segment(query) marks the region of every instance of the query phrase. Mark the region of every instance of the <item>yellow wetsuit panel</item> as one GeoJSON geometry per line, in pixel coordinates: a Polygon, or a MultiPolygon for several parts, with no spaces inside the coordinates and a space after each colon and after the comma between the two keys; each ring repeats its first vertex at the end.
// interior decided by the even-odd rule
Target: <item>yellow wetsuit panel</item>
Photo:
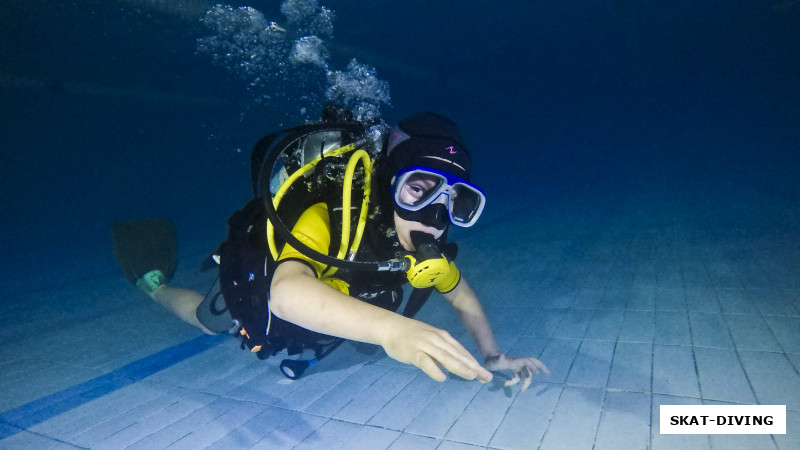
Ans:
{"type": "MultiPolygon", "coordinates": [[[[311,248],[323,254],[328,254],[331,236],[330,217],[325,203],[318,203],[305,210],[292,229],[292,234],[299,240],[311,248]]],[[[321,278],[328,266],[309,257],[295,249],[290,245],[286,243],[277,261],[288,259],[299,259],[307,262],[314,268],[317,277],[321,278]]],[[[442,293],[447,293],[456,287],[461,278],[460,273],[454,262],[450,262],[450,272],[442,279],[437,281],[435,288],[442,293]]],[[[347,293],[348,287],[347,283],[335,278],[323,280],[338,290],[347,293]]]]}
{"type": "MultiPolygon", "coordinates": [[[[330,221],[326,203],[318,203],[305,210],[292,229],[292,235],[312,249],[324,254],[328,254],[330,243],[330,221]]],[[[295,258],[308,262],[315,270],[317,277],[320,277],[322,273],[327,267],[327,265],[314,260],[295,249],[290,245],[286,243],[277,261],[291,258],[295,258]]]]}

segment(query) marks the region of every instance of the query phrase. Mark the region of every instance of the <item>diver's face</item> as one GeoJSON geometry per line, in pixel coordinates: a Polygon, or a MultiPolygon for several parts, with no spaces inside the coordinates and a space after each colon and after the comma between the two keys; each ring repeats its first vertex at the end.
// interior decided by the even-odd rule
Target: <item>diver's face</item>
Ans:
{"type": "Polygon", "coordinates": [[[419,231],[433,236],[434,238],[439,239],[447,228],[439,229],[425,225],[419,222],[406,220],[399,217],[395,211],[394,216],[394,222],[400,244],[406,251],[415,251],[416,249],[412,243],[410,236],[411,231],[419,231]]]}
{"type": "Polygon", "coordinates": [[[423,173],[415,173],[410,176],[403,185],[399,187],[399,201],[404,204],[413,206],[430,196],[433,191],[438,188],[441,182],[439,178],[432,175],[427,175],[423,173]]]}

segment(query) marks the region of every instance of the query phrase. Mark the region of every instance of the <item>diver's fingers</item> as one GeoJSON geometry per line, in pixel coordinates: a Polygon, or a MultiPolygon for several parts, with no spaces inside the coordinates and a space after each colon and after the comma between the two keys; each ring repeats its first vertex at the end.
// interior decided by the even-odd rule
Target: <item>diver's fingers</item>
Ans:
{"type": "Polygon", "coordinates": [[[468,380],[478,379],[485,382],[491,379],[492,375],[482,367],[468,354],[468,356],[458,353],[453,353],[451,349],[437,348],[430,351],[431,357],[441,366],[453,374],[468,380]]]}
{"type": "Polygon", "coordinates": [[[435,348],[431,350],[431,355],[445,368],[454,374],[469,380],[476,379],[483,382],[489,382],[492,378],[492,374],[487,370],[456,340],[447,332],[441,330],[437,334],[440,339],[434,341],[435,348]]]}
{"type": "Polygon", "coordinates": [[[531,361],[535,369],[534,368],[534,373],[537,373],[542,372],[546,374],[550,374],[550,371],[546,365],[544,364],[539,360],[535,358],[530,358],[531,361]]]}
{"type": "Polygon", "coordinates": [[[516,384],[519,383],[520,379],[519,375],[515,371],[514,376],[514,377],[504,383],[504,386],[511,386],[516,384]]]}
{"type": "Polygon", "coordinates": [[[418,360],[416,365],[425,373],[433,379],[440,382],[444,382],[446,380],[446,376],[433,359],[429,355],[425,354],[421,354],[418,360]]]}
{"type": "Polygon", "coordinates": [[[432,378],[441,382],[445,381],[446,377],[440,368],[441,367],[445,368],[453,374],[469,380],[475,379],[478,375],[478,370],[460,357],[451,353],[447,350],[434,345],[433,347],[419,353],[415,364],[428,375],[432,378]]]}
{"type": "Polygon", "coordinates": [[[523,359],[522,363],[524,368],[528,370],[533,374],[538,374],[541,372],[545,373],[549,373],[549,369],[542,363],[537,359],[532,357],[528,357],[523,359]]]}
{"type": "Polygon", "coordinates": [[[534,358],[525,358],[524,363],[523,370],[525,370],[526,371],[528,375],[535,374],[539,374],[540,370],[536,363],[538,361],[534,358]]]}
{"type": "Polygon", "coordinates": [[[468,351],[456,340],[445,331],[412,319],[407,319],[398,323],[398,327],[389,328],[382,340],[381,344],[389,356],[401,362],[412,364],[418,367],[435,380],[442,381],[446,378],[439,366],[463,378],[470,380],[477,378],[485,383],[492,379],[492,374],[482,367],[468,351]]]}
{"type": "Polygon", "coordinates": [[[525,379],[521,388],[521,392],[525,392],[530,385],[532,381],[532,377],[529,377],[525,379]]]}
{"type": "Polygon", "coordinates": [[[530,370],[526,368],[524,370],[524,380],[521,389],[522,392],[526,391],[527,389],[530,385],[532,381],[532,374],[530,370]]]}
{"type": "Polygon", "coordinates": [[[461,343],[450,335],[451,334],[443,330],[437,330],[437,336],[443,341],[435,343],[438,345],[444,350],[452,354],[465,362],[473,363],[477,363],[477,362],[461,343]]]}

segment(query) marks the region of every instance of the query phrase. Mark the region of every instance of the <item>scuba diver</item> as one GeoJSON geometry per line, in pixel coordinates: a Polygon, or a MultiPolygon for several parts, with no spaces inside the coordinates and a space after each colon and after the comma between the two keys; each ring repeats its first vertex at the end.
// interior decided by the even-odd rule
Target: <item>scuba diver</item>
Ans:
{"type": "Polygon", "coordinates": [[[449,226],[470,227],[479,219],[486,201],[482,190],[470,181],[471,158],[456,123],[434,112],[410,116],[386,133],[375,134],[367,126],[354,120],[348,110],[330,105],[324,109],[321,122],[299,126],[263,137],[250,155],[254,198],[228,219],[228,236],[212,255],[219,268],[218,292],[204,294],[166,284],[176,269],[175,225],[167,218],[115,222],[112,232],[117,260],[129,280],[179,318],[209,334],[234,333],[242,339],[242,343],[263,360],[286,349],[290,356],[313,350],[315,357],[308,360],[285,359],[280,365],[285,376],[295,379],[347,339],[381,346],[392,359],[416,366],[438,382],[447,379],[442,369],[469,380],[491,381],[493,371],[511,371],[506,387],[521,382],[526,391],[534,374],[550,371],[536,357],[510,357],[500,350],[479,299],[454,263],[458,247],[447,240],[449,226]],[[484,362],[482,366],[450,333],[413,318],[433,290],[440,292],[476,343],[484,362]],[[412,288],[402,312],[403,286],[408,283],[412,288]]]}

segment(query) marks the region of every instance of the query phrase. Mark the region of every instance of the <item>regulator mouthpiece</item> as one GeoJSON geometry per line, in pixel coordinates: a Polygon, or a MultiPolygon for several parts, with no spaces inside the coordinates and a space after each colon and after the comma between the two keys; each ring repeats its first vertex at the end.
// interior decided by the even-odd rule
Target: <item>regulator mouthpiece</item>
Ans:
{"type": "Polygon", "coordinates": [[[412,242],[416,249],[415,255],[406,255],[405,258],[409,264],[409,268],[406,272],[407,278],[412,286],[416,288],[425,288],[433,286],[446,277],[450,271],[450,262],[442,253],[435,238],[431,235],[426,233],[416,231],[412,231],[410,235],[412,242]]]}

